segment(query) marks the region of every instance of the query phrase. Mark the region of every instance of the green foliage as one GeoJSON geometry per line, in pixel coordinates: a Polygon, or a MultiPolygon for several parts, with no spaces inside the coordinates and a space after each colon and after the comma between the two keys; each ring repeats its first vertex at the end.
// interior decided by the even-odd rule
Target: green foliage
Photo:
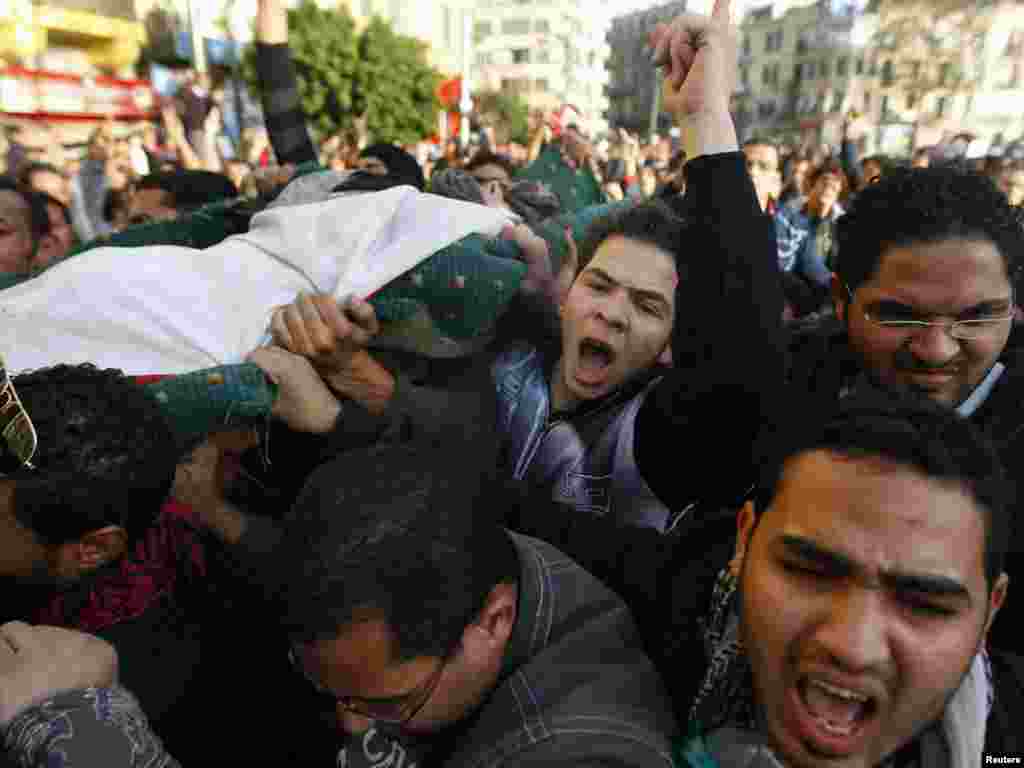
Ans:
{"type": "Polygon", "coordinates": [[[397,34],[388,24],[375,16],[361,35],[358,48],[359,54],[356,83],[353,93],[356,111],[368,117],[367,128],[374,140],[402,143],[411,143],[435,132],[440,105],[436,95],[442,76],[426,63],[426,46],[417,40],[397,34]]]}
{"type": "Polygon", "coordinates": [[[476,110],[486,123],[495,126],[498,143],[516,142],[522,144],[529,144],[529,107],[518,94],[495,91],[487,91],[476,94],[476,110]]]}
{"type": "MultiPolygon", "coordinates": [[[[435,132],[439,106],[436,95],[441,75],[426,63],[425,46],[418,41],[398,34],[384,21],[375,17],[361,34],[357,33],[354,21],[346,9],[324,10],[308,0],[288,12],[289,42],[298,77],[302,106],[310,126],[318,135],[328,135],[353,128],[357,118],[366,112],[369,132],[374,141],[411,143],[435,132]]],[[[243,72],[249,86],[257,92],[254,47],[250,46],[243,55],[243,72]]]]}

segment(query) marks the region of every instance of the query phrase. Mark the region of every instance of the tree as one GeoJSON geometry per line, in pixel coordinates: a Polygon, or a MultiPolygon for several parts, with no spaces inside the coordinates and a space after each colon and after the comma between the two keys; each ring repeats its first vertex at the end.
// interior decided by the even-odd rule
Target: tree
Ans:
{"type": "Polygon", "coordinates": [[[412,143],[435,132],[440,105],[437,94],[441,79],[441,74],[426,62],[426,46],[417,40],[397,34],[388,23],[374,16],[358,40],[358,59],[353,94],[353,106],[357,114],[366,114],[369,133],[378,141],[412,143]]]}
{"type": "Polygon", "coordinates": [[[530,140],[529,131],[529,107],[517,94],[494,91],[486,91],[475,95],[476,110],[483,124],[494,126],[498,144],[513,142],[528,144],[530,140]]]}
{"type": "MultiPolygon", "coordinates": [[[[311,128],[324,136],[350,127],[355,117],[353,113],[353,95],[358,59],[358,40],[353,19],[345,8],[339,11],[322,9],[309,0],[288,11],[289,45],[296,69],[302,107],[311,128]]],[[[252,92],[261,93],[255,67],[255,48],[249,45],[243,56],[243,75],[252,92]]]]}

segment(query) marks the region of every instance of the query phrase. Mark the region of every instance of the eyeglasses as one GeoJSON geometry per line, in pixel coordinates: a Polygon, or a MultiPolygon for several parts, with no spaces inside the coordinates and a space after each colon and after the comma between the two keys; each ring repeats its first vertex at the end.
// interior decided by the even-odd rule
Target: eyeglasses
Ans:
{"type": "Polygon", "coordinates": [[[374,699],[350,696],[340,697],[325,689],[316,681],[309,677],[295,655],[294,650],[289,650],[288,657],[293,667],[319,695],[331,697],[347,711],[353,714],[373,720],[375,723],[401,727],[413,720],[422,710],[433,695],[440,682],[444,670],[448,662],[447,658],[440,659],[437,668],[422,685],[405,694],[393,697],[374,699]]]}
{"type": "MultiPolygon", "coordinates": [[[[863,310],[865,319],[877,326],[888,329],[910,332],[918,332],[927,328],[938,327],[943,329],[953,338],[959,340],[974,340],[983,338],[999,329],[1014,317],[1014,302],[1012,294],[1009,301],[1010,309],[1006,315],[965,320],[925,320],[909,318],[900,313],[889,315],[882,311],[863,310]]],[[[853,298],[852,293],[847,286],[847,291],[852,304],[853,298]]]]}
{"type": "Polygon", "coordinates": [[[24,468],[33,469],[31,462],[37,450],[38,438],[33,424],[19,398],[1,357],[0,360],[0,476],[7,475],[24,468]]]}

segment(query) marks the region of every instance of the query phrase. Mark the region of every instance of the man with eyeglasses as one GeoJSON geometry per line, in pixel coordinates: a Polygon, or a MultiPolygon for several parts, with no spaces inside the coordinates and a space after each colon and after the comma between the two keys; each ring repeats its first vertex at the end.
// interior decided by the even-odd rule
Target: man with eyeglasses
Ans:
{"type": "MultiPolygon", "coordinates": [[[[620,598],[551,545],[506,531],[497,521],[505,499],[493,476],[496,446],[491,429],[481,439],[433,441],[373,447],[352,452],[315,470],[288,515],[273,556],[280,585],[280,624],[288,635],[286,656],[296,670],[294,689],[269,684],[276,659],[261,655],[275,626],[261,617],[262,634],[252,636],[245,660],[271,727],[263,732],[248,713],[243,741],[265,742],[268,757],[287,747],[277,764],[297,765],[466,767],[478,765],[652,767],[672,768],[671,748],[678,734],[665,689],[644,651],[628,608],[620,598]]],[[[122,768],[177,765],[154,741],[139,706],[116,683],[107,663],[86,678],[56,658],[48,675],[37,674],[35,699],[23,693],[24,675],[11,705],[0,694],[0,733],[25,765],[45,764],[44,756],[62,748],[82,764],[122,768]],[[56,705],[75,735],[64,739],[53,724],[56,705]],[[47,708],[32,706],[62,690],[47,708]]],[[[56,640],[78,651],[86,670],[110,654],[101,645],[83,649],[81,638],[46,638],[47,630],[7,625],[0,632],[32,652],[42,665],[56,640]]],[[[7,659],[0,644],[0,683],[17,658],[7,659]]],[[[225,702],[238,712],[244,701],[225,702]]],[[[225,741],[237,733],[226,727],[225,741]]]]}
{"type": "MultiPolygon", "coordinates": [[[[1015,481],[1024,476],[1024,409],[1020,393],[1024,380],[1024,356],[1020,332],[1014,329],[1015,283],[1024,246],[1024,230],[1020,218],[991,180],[946,166],[895,173],[864,189],[836,227],[832,296],[838,320],[837,327],[818,327],[796,334],[791,349],[790,384],[807,393],[809,407],[827,411],[838,399],[867,385],[908,391],[956,409],[989,433],[1015,481]]],[[[992,634],[993,645],[1019,648],[1019,638],[1011,638],[1017,604],[1012,599],[992,634]]],[[[1006,565],[1011,581],[1020,576],[1020,523],[1006,565]]]]}

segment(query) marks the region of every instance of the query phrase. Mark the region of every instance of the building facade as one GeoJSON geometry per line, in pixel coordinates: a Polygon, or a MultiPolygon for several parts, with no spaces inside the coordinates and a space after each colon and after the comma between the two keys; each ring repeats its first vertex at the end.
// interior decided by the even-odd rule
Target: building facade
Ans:
{"type": "Polygon", "coordinates": [[[580,111],[589,130],[596,133],[606,130],[608,103],[605,89],[608,79],[606,63],[610,50],[605,40],[608,23],[606,0],[476,0],[473,19],[471,80],[474,90],[499,90],[521,96],[532,109],[556,110],[569,103],[580,111]]]}
{"type": "Polygon", "coordinates": [[[667,23],[686,10],[686,0],[677,1],[614,18],[607,38],[610,51],[608,63],[609,77],[608,92],[609,104],[608,121],[612,128],[624,128],[634,133],[645,134],[652,132],[663,134],[671,128],[671,117],[657,108],[660,97],[660,78],[650,59],[651,53],[648,43],[648,35],[660,21],[667,23]]]}
{"type": "Polygon", "coordinates": [[[949,5],[940,13],[933,4],[881,1],[879,7],[879,28],[875,50],[884,150],[895,151],[911,146],[932,146],[964,131],[976,135],[982,145],[997,145],[1024,137],[1024,4],[1010,0],[993,0],[949,5]]]}
{"type": "Polygon", "coordinates": [[[134,0],[9,0],[0,4],[0,58],[5,64],[40,70],[56,70],[69,74],[131,77],[133,66],[145,41],[145,31],[136,14],[134,0]]]}
{"type": "Polygon", "coordinates": [[[867,149],[874,145],[880,97],[873,87],[873,62],[871,44],[877,29],[877,14],[838,5],[825,0],[810,3],[768,6],[751,10],[742,23],[738,86],[735,102],[746,137],[756,135],[805,144],[838,143],[843,119],[852,114],[865,118],[870,128],[864,145],[867,149]]]}

